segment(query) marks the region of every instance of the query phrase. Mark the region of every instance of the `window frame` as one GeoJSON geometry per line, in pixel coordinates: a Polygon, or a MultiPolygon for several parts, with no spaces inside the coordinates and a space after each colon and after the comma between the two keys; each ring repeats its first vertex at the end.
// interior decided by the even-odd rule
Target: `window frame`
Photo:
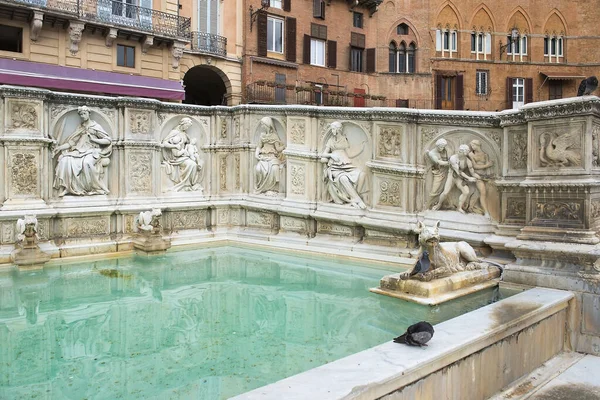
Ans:
{"type": "Polygon", "coordinates": [[[275,17],[269,15],[267,18],[267,52],[270,52],[280,54],[285,54],[285,23],[284,19],[275,17]],[[281,28],[281,51],[276,50],[276,38],[274,29],[276,23],[280,24],[281,28]],[[271,43],[269,41],[269,29],[271,29],[272,35],[271,33],[272,38],[271,43]]]}
{"type": "Polygon", "coordinates": [[[518,103],[524,103],[525,101],[525,78],[513,78],[512,82],[513,94],[512,99],[513,103],[517,102],[518,103]],[[519,96],[521,96],[521,100],[519,100],[519,96]],[[521,91],[520,95],[519,91],[521,91]]]}
{"type": "Polygon", "coordinates": [[[136,49],[134,46],[130,46],[122,44],[117,44],[116,49],[117,55],[116,59],[116,63],[117,67],[130,68],[135,69],[136,67],[136,49]],[[131,49],[132,51],[133,57],[133,61],[132,65],[128,65],[128,62],[127,49],[131,49]],[[123,48],[123,64],[119,64],[119,48],[123,48]]]}
{"type": "Polygon", "coordinates": [[[8,28],[8,30],[14,30],[17,39],[16,44],[17,51],[10,50],[6,49],[0,49],[0,52],[6,52],[9,54],[24,54],[24,43],[25,45],[24,36],[24,28],[19,26],[10,25],[4,24],[0,24],[0,26],[8,28]]]}
{"type": "Polygon", "coordinates": [[[544,38],[544,57],[548,57],[548,58],[551,63],[553,57],[557,60],[555,61],[559,63],[564,56],[564,40],[562,36],[555,36],[549,35],[544,38]]]}
{"type": "Polygon", "coordinates": [[[310,65],[325,67],[326,65],[326,40],[319,39],[317,38],[311,37],[310,42],[310,65]],[[322,64],[318,64],[318,45],[322,46],[321,50],[322,60],[322,64]]]}
{"type": "Polygon", "coordinates": [[[443,58],[447,51],[451,59],[453,53],[457,53],[458,44],[457,31],[448,29],[436,29],[436,52],[441,52],[443,58]]]}
{"type": "Polygon", "coordinates": [[[353,27],[356,28],[363,29],[364,27],[364,18],[363,13],[353,11],[353,27]],[[356,22],[359,21],[359,23],[356,22]]]}
{"type": "Polygon", "coordinates": [[[350,72],[363,72],[364,68],[364,48],[352,46],[350,48],[350,60],[351,58],[350,67],[350,72]],[[355,65],[355,54],[357,57],[355,65]]]}
{"type": "Polygon", "coordinates": [[[476,70],[475,95],[480,96],[487,96],[489,93],[488,89],[489,87],[489,70],[476,70]],[[482,77],[485,76],[484,82],[482,82],[482,77]],[[483,91],[482,89],[483,86],[483,91]]]}
{"type": "Polygon", "coordinates": [[[283,0],[269,0],[269,7],[279,9],[283,9],[283,0]]]}
{"type": "Polygon", "coordinates": [[[512,42],[510,34],[507,38],[507,42],[506,51],[507,55],[522,56],[527,56],[528,46],[528,35],[519,35],[516,41],[512,42]]]}

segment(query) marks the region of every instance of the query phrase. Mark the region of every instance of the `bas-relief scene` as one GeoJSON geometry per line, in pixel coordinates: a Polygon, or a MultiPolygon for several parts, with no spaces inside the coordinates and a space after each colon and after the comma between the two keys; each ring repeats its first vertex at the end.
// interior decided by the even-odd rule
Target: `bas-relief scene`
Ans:
{"type": "Polygon", "coordinates": [[[254,192],[258,194],[264,194],[270,196],[275,196],[281,193],[285,193],[285,171],[286,161],[283,152],[285,149],[285,130],[279,121],[271,117],[264,117],[259,121],[256,131],[256,148],[254,152],[255,163],[253,176],[254,192]]]}
{"type": "Polygon", "coordinates": [[[426,195],[425,209],[435,210],[453,210],[465,214],[471,213],[498,220],[500,207],[498,191],[494,184],[494,180],[499,176],[499,149],[494,148],[484,136],[469,132],[450,132],[437,137],[425,151],[424,156],[426,171],[425,191],[426,195]]]}

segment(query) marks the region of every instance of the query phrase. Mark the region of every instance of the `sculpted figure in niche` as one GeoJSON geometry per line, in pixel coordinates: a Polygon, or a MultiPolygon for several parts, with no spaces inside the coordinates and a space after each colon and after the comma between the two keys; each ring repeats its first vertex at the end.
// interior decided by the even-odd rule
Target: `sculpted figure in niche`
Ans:
{"type": "Polygon", "coordinates": [[[440,195],[438,203],[433,208],[433,210],[438,210],[441,206],[453,187],[457,187],[461,192],[458,202],[457,209],[460,213],[465,213],[464,204],[470,193],[468,183],[471,182],[475,183],[481,177],[474,171],[473,164],[468,156],[471,150],[468,145],[460,145],[459,148],[458,153],[451,156],[449,160],[449,164],[450,168],[442,194],[440,195]]]}
{"type": "Polygon", "coordinates": [[[259,123],[259,128],[262,132],[255,152],[255,156],[258,161],[255,168],[255,189],[257,193],[261,193],[274,194],[279,192],[280,177],[282,168],[285,162],[283,158],[284,143],[280,139],[277,133],[273,120],[269,117],[263,117],[259,123]]]}
{"type": "Polygon", "coordinates": [[[447,140],[441,138],[436,141],[434,148],[426,153],[427,157],[431,164],[432,180],[432,184],[426,208],[429,209],[433,206],[435,202],[439,203],[439,197],[444,187],[448,174],[449,164],[447,150],[447,140]]]}
{"type": "Polygon", "coordinates": [[[331,137],[327,141],[324,151],[321,155],[320,162],[325,163],[324,172],[324,181],[329,194],[334,203],[339,204],[349,204],[354,207],[362,209],[367,209],[359,193],[361,192],[364,184],[364,174],[362,170],[352,164],[351,160],[361,154],[364,149],[366,141],[362,143],[362,149],[356,154],[351,156],[346,152],[350,147],[348,139],[343,131],[343,127],[341,122],[336,121],[330,124],[331,137]]]}
{"type": "Polygon", "coordinates": [[[53,152],[53,157],[58,156],[58,162],[55,173],[54,188],[58,190],[61,197],[67,194],[80,195],[88,195],[105,194],[110,193],[104,182],[105,169],[110,163],[110,156],[112,152],[112,142],[110,137],[98,123],[90,119],[90,111],[87,106],[78,107],[78,113],[82,120],[81,123],[62,145],[55,148],[53,152]]]}
{"type": "Polygon", "coordinates": [[[201,185],[202,175],[202,161],[196,145],[196,139],[190,139],[186,131],[192,126],[192,120],[187,117],[183,117],[179,123],[162,141],[161,146],[163,149],[163,160],[162,164],[165,169],[168,176],[175,184],[171,190],[174,191],[194,191],[203,190],[201,185]]]}
{"type": "Polygon", "coordinates": [[[468,157],[471,162],[476,175],[472,176],[479,176],[475,183],[476,187],[479,192],[479,202],[483,211],[485,216],[489,217],[487,198],[486,182],[492,175],[486,172],[495,164],[489,158],[488,154],[481,149],[481,142],[476,139],[471,141],[469,145],[472,151],[468,155],[468,157]]]}

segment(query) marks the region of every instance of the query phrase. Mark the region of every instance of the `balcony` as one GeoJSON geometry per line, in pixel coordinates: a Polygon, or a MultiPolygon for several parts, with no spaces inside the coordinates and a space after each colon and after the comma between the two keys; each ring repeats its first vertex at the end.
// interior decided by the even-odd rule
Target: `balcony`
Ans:
{"type": "Polygon", "coordinates": [[[127,3],[121,0],[80,0],[80,16],[82,20],[119,27],[146,32],[160,36],[189,39],[190,33],[191,19],[168,13],[127,3]]]}
{"type": "Polygon", "coordinates": [[[273,82],[257,81],[246,86],[246,102],[258,104],[293,104],[314,105],[348,107],[382,107],[387,105],[387,99],[383,96],[362,94],[348,93],[343,90],[335,91],[325,87],[321,89],[316,87],[288,85],[273,82]]]}
{"type": "Polygon", "coordinates": [[[191,36],[191,18],[183,17],[178,15],[130,4],[123,0],[0,0],[0,6],[26,6],[22,9],[39,9],[49,17],[60,17],[70,19],[79,19],[87,23],[104,26],[108,25],[126,30],[139,31],[153,35],[171,38],[177,38],[185,40],[189,40],[191,36]]]}
{"type": "Polygon", "coordinates": [[[193,52],[211,54],[216,56],[227,57],[227,38],[214,34],[203,32],[192,32],[191,51],[193,52]]]}

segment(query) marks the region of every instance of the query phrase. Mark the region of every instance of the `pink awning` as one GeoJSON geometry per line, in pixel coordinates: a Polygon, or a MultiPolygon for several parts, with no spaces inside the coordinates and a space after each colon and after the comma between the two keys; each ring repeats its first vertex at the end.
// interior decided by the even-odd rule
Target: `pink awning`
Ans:
{"type": "Polygon", "coordinates": [[[117,95],[154,98],[158,99],[181,100],[185,98],[185,91],[180,82],[140,76],[109,72],[100,71],[15,60],[7,59],[0,59],[0,84],[26,86],[91,93],[100,93],[117,95]]]}

